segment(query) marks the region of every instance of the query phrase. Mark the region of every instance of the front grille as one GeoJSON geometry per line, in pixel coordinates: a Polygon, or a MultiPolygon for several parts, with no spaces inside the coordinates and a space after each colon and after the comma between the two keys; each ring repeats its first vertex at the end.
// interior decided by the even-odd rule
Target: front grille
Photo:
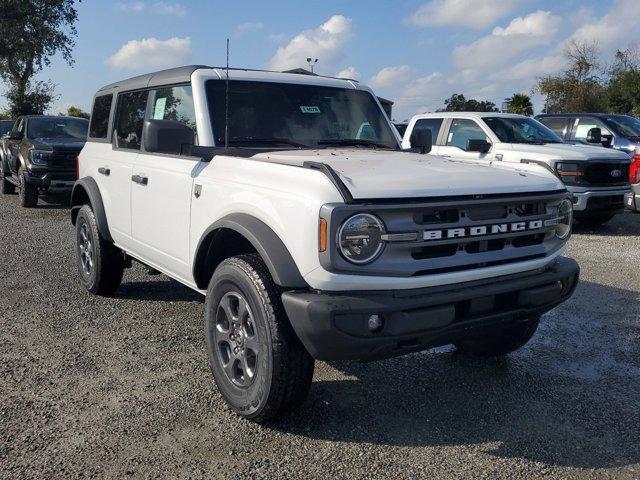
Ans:
{"type": "Polygon", "coordinates": [[[584,180],[591,185],[605,186],[612,185],[620,185],[628,183],[630,163],[591,163],[586,167],[584,180]]]}
{"type": "Polygon", "coordinates": [[[61,169],[75,169],[76,165],[76,159],[80,152],[77,150],[73,151],[55,151],[48,156],[48,163],[53,167],[61,169]]]}
{"type": "Polygon", "coordinates": [[[382,253],[372,264],[357,266],[348,262],[334,249],[330,249],[320,258],[324,265],[334,270],[365,274],[397,276],[415,276],[462,271],[544,258],[556,252],[565,242],[557,238],[552,220],[557,219],[556,205],[568,195],[564,191],[544,194],[536,193],[529,196],[519,196],[454,200],[440,199],[433,203],[359,206],[336,206],[331,215],[330,226],[332,238],[336,238],[336,232],[342,222],[356,211],[374,214],[384,222],[388,236],[382,253]]]}

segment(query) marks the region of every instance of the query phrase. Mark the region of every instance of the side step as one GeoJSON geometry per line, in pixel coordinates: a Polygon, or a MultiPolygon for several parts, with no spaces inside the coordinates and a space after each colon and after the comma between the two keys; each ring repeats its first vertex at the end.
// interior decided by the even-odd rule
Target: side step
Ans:
{"type": "Polygon", "coordinates": [[[20,185],[19,179],[14,175],[13,175],[9,177],[3,177],[10,183],[11,183],[17,187],[21,186],[20,185]]]}

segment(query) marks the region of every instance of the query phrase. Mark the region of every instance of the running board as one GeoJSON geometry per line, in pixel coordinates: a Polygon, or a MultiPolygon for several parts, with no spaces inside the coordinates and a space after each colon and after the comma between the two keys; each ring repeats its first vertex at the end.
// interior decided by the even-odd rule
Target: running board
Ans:
{"type": "Polygon", "coordinates": [[[13,176],[8,177],[4,177],[7,181],[18,187],[20,186],[19,179],[15,176],[11,175],[13,176]]]}

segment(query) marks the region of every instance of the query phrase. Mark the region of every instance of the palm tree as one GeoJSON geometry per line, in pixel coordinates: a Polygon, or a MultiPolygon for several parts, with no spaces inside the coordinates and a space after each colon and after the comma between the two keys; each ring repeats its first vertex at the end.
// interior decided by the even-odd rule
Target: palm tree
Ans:
{"type": "Polygon", "coordinates": [[[530,98],[527,94],[521,93],[515,93],[511,98],[507,99],[507,112],[510,113],[523,115],[528,116],[533,116],[533,106],[530,98]]]}

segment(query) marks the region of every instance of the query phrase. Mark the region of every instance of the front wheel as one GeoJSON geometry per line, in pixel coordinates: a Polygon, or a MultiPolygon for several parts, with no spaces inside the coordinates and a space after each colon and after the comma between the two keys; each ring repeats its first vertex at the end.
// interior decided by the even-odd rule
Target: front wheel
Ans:
{"type": "Polygon", "coordinates": [[[222,396],[232,409],[241,416],[259,422],[270,420],[296,409],[306,398],[312,381],[314,362],[298,338],[290,325],[280,299],[281,290],[273,281],[262,259],[255,253],[226,259],[216,269],[208,287],[205,309],[206,340],[209,362],[215,381],[222,396]]]}
{"type": "Polygon", "coordinates": [[[19,193],[20,203],[22,207],[27,208],[32,208],[37,206],[38,200],[38,187],[27,182],[26,179],[26,172],[24,167],[20,167],[18,174],[19,182],[19,193]]]}
{"type": "Polygon", "coordinates": [[[539,322],[539,317],[533,317],[507,326],[502,330],[485,337],[473,338],[454,343],[458,350],[464,353],[469,353],[481,357],[487,357],[502,356],[512,352],[524,346],[532,337],[537,329],[539,322]]]}
{"type": "Polygon", "coordinates": [[[99,233],[95,216],[90,206],[85,205],[79,210],[76,221],[76,246],[77,264],[81,282],[88,291],[95,294],[107,296],[114,294],[122,280],[125,263],[125,257],[122,251],[114,245],[103,238],[99,233]]]}

